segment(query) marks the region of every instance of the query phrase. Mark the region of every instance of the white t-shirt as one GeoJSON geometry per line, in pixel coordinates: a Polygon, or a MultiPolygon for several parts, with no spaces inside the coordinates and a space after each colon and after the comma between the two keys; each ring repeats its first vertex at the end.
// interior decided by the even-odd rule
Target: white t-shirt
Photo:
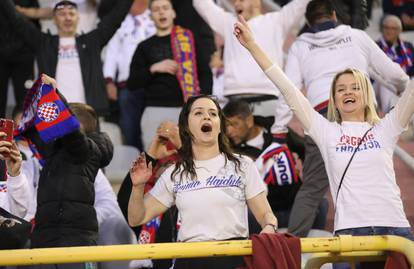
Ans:
{"type": "MultiPolygon", "coordinates": [[[[334,229],[338,230],[350,228],[373,226],[398,227],[410,227],[404,211],[399,188],[396,183],[393,161],[393,152],[399,135],[408,123],[414,112],[414,83],[410,83],[393,110],[377,123],[367,135],[353,159],[344,178],[337,200],[334,229]]],[[[331,192],[334,201],[336,201],[336,195],[343,172],[354,150],[365,133],[371,126],[366,122],[343,122],[339,124],[335,122],[330,122],[317,112],[313,108],[303,95],[288,79],[276,64],[264,71],[268,76],[280,89],[287,102],[295,113],[305,129],[315,141],[322,154],[329,179],[331,192]]]]}
{"type": "Polygon", "coordinates": [[[58,86],[60,92],[64,95],[68,102],[73,102],[86,103],[85,92],[81,71],[79,56],[76,46],[76,41],[74,37],[64,37],[59,39],[58,59],[56,73],[56,79],[58,86]]]}
{"type": "MultiPolygon", "coordinates": [[[[400,190],[396,183],[393,165],[393,150],[400,134],[403,130],[395,116],[394,110],[369,131],[356,153],[347,171],[340,189],[336,206],[335,225],[335,230],[359,227],[376,226],[399,227],[411,227],[405,215],[402,202],[400,198],[400,190]]],[[[371,127],[367,122],[344,122],[340,125],[336,123],[329,122],[320,117],[314,116],[312,126],[308,133],[315,141],[323,157],[330,182],[330,188],[334,202],[343,172],[351,157],[353,152],[366,131],[371,127]]]]}
{"type": "Polygon", "coordinates": [[[252,160],[244,156],[238,157],[241,163],[240,171],[236,171],[234,163],[226,159],[224,155],[221,154],[211,159],[202,161],[195,161],[195,166],[197,175],[197,179],[193,180],[184,178],[180,183],[179,176],[175,178],[174,183],[171,179],[171,174],[175,166],[168,168],[162,175],[150,193],[154,197],[164,205],[170,207],[175,204],[180,212],[181,225],[178,234],[178,241],[201,241],[222,240],[241,237],[248,237],[247,200],[252,198],[264,191],[265,187],[255,165],[252,160]]]}

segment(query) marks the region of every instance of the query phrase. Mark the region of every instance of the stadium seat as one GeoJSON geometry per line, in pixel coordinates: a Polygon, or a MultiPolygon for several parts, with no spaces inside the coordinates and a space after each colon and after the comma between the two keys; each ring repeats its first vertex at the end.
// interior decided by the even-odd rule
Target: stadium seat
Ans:
{"type": "Polygon", "coordinates": [[[118,145],[114,144],[114,153],[113,158],[109,165],[105,169],[105,174],[110,182],[113,184],[118,184],[122,182],[128,172],[131,165],[134,160],[136,160],[139,154],[139,150],[132,146],[122,145],[118,145]]]}

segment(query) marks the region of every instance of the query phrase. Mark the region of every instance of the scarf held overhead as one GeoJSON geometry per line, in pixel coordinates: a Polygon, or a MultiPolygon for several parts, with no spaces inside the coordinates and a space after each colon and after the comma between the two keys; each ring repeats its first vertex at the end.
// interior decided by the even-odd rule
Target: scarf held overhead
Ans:
{"type": "Polygon", "coordinates": [[[190,97],[199,95],[199,84],[197,72],[195,45],[193,35],[191,31],[183,28],[179,26],[174,26],[171,32],[171,46],[174,59],[178,64],[178,70],[176,74],[177,79],[180,85],[183,94],[184,102],[190,97]]]}
{"type": "Polygon", "coordinates": [[[39,136],[43,142],[48,143],[66,135],[80,128],[80,124],[76,117],[72,115],[66,104],[62,100],[56,90],[50,84],[44,84],[40,78],[34,83],[32,88],[27,92],[23,107],[23,112],[21,121],[14,135],[18,139],[26,139],[29,143],[29,145],[35,156],[40,160],[42,160],[42,158],[29,138],[25,138],[25,132],[33,127],[38,132],[39,136]]]}

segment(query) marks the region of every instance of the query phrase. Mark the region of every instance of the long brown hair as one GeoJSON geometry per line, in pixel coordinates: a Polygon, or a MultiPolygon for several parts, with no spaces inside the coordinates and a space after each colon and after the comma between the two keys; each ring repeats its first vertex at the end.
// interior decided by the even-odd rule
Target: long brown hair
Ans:
{"type": "Polygon", "coordinates": [[[225,155],[226,159],[234,163],[237,170],[240,170],[240,162],[238,158],[234,156],[230,146],[229,140],[226,134],[226,119],[217,101],[209,95],[201,95],[190,97],[184,105],[180,113],[179,120],[179,131],[182,147],[178,151],[180,158],[176,163],[171,176],[172,181],[179,173],[180,181],[185,177],[190,177],[193,181],[197,175],[195,169],[192,145],[193,136],[190,131],[188,124],[188,119],[192,106],[196,100],[203,98],[211,100],[215,105],[217,109],[220,121],[220,132],[218,137],[219,151],[225,155]]]}

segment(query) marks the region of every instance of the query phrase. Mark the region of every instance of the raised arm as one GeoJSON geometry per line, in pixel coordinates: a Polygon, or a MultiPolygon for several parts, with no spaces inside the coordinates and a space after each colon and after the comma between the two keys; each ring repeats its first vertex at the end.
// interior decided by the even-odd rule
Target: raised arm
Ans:
{"type": "Polygon", "coordinates": [[[410,121],[414,113],[414,82],[412,79],[408,84],[407,88],[399,99],[394,109],[395,109],[397,117],[402,127],[405,127],[410,121]]]}
{"type": "Polygon", "coordinates": [[[117,30],[121,25],[122,22],[128,13],[133,0],[118,0],[117,3],[110,12],[110,13],[103,17],[97,28],[90,33],[97,36],[98,40],[102,47],[106,45],[117,30]]]}
{"type": "Polygon", "coordinates": [[[51,19],[53,16],[53,9],[49,7],[40,8],[38,7],[26,7],[16,6],[16,10],[21,14],[28,18],[33,19],[51,19]]]}
{"type": "Polygon", "coordinates": [[[239,21],[235,23],[234,33],[239,41],[251,54],[255,60],[273,83],[279,88],[287,103],[298,118],[307,132],[311,126],[312,113],[317,113],[308,101],[303,95],[292,83],[286,76],[277,64],[272,62],[266,54],[255,41],[247,24],[243,17],[239,16],[239,21]]]}
{"type": "Polygon", "coordinates": [[[13,30],[21,36],[27,45],[31,46],[35,50],[40,48],[41,42],[41,37],[42,33],[34,24],[25,18],[20,14],[16,11],[15,6],[12,0],[0,0],[0,16],[4,17],[9,23],[13,30]]]}
{"type": "Polygon", "coordinates": [[[307,4],[311,1],[309,0],[294,0],[283,6],[283,8],[279,11],[278,11],[282,18],[278,23],[282,23],[283,25],[284,26],[280,29],[283,29],[285,35],[289,33],[293,28],[298,27],[304,16],[307,4]]]}
{"type": "Polygon", "coordinates": [[[199,14],[207,23],[214,31],[224,36],[225,32],[225,26],[227,17],[232,15],[225,11],[220,7],[213,2],[213,0],[193,0],[193,5],[196,10],[199,14]]]}

